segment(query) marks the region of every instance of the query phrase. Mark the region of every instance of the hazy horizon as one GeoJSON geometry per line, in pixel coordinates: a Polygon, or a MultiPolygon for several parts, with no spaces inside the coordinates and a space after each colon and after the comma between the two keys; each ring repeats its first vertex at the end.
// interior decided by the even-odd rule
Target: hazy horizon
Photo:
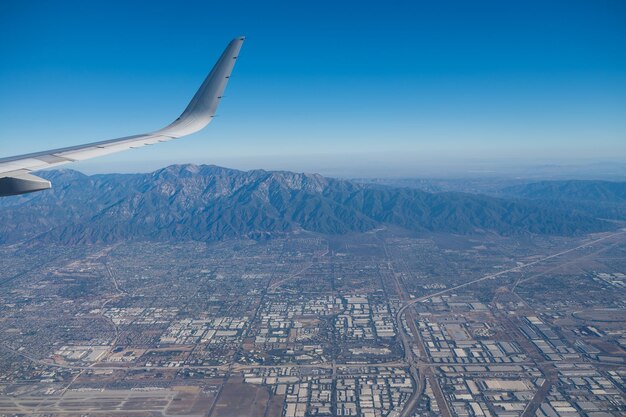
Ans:
{"type": "Polygon", "coordinates": [[[139,157],[133,164],[116,162],[112,156],[87,163],[79,162],[58,167],[58,169],[71,169],[90,175],[116,173],[147,173],[172,165],[211,165],[244,171],[261,169],[269,171],[285,171],[314,173],[329,177],[352,179],[471,179],[489,178],[541,180],[546,179],[581,179],[619,181],[626,181],[626,162],[618,159],[575,159],[568,161],[547,159],[539,161],[507,159],[498,160],[464,159],[441,161],[428,161],[424,159],[410,161],[406,159],[392,164],[380,164],[380,156],[372,155],[360,155],[350,158],[345,155],[311,155],[297,159],[280,156],[267,156],[263,158],[216,158],[210,161],[197,160],[162,160],[142,161],[139,157]]]}

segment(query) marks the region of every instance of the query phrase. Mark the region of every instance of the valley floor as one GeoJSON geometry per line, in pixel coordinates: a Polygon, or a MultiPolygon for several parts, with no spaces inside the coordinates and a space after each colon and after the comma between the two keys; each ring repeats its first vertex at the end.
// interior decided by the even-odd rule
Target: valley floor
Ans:
{"type": "Polygon", "coordinates": [[[283,416],[342,415],[383,416],[435,415],[450,416],[616,416],[626,412],[625,382],[626,374],[626,231],[619,231],[574,238],[431,235],[418,236],[382,227],[373,232],[341,236],[328,236],[300,233],[266,241],[230,240],[212,244],[147,242],[64,246],[26,243],[0,246],[0,414],[35,415],[114,415],[283,416]]]}

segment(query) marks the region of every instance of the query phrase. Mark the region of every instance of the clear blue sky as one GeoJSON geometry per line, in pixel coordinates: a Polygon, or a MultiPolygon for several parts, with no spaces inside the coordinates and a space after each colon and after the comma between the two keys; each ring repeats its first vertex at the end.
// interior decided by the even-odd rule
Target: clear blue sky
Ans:
{"type": "Polygon", "coordinates": [[[348,1],[163,2],[155,1],[1,1],[0,7],[0,154],[6,156],[155,130],[179,115],[229,40],[241,34],[247,38],[217,118],[207,129],[183,140],[115,155],[74,166],[87,171],[140,171],[180,162],[215,163],[232,167],[304,170],[341,175],[383,174],[406,175],[427,164],[446,166],[472,161],[588,161],[612,159],[626,162],[626,4],[623,0],[551,1],[388,1],[384,2],[348,1]]]}

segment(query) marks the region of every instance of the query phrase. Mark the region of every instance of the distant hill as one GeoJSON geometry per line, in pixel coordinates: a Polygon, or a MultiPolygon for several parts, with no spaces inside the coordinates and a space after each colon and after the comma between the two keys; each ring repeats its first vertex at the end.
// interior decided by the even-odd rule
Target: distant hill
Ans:
{"type": "Polygon", "coordinates": [[[569,180],[567,181],[546,181],[503,188],[499,196],[506,198],[515,198],[527,200],[541,207],[551,207],[570,212],[574,212],[598,218],[621,220],[626,220],[626,182],[615,182],[595,180],[569,180]]]}
{"type": "Polygon", "coordinates": [[[626,204],[626,182],[616,182],[593,180],[570,180],[566,181],[545,181],[534,183],[507,187],[502,190],[506,195],[513,195],[519,197],[534,199],[581,201],[591,201],[598,202],[626,204]]]}
{"type": "Polygon", "coordinates": [[[87,176],[72,170],[53,171],[41,173],[55,184],[52,190],[34,194],[0,199],[0,242],[14,242],[32,238],[69,243],[94,242],[113,242],[126,239],[177,240],[212,240],[242,236],[257,238],[299,230],[304,230],[326,234],[339,234],[368,231],[386,223],[418,232],[432,231],[465,234],[490,232],[508,235],[525,233],[571,235],[611,229],[614,225],[584,213],[574,213],[523,201],[452,192],[434,193],[404,188],[396,188],[331,179],[315,174],[255,170],[246,172],[213,166],[175,165],[147,174],[114,174],[87,176]]]}

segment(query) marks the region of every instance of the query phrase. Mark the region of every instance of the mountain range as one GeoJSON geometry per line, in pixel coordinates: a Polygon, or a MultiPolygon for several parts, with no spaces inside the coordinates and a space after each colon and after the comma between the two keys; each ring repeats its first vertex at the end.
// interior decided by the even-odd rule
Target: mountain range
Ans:
{"type": "Polygon", "coordinates": [[[357,183],[310,174],[260,170],[242,171],[207,165],[173,165],[151,173],[133,174],[104,174],[88,176],[72,170],[47,171],[40,174],[52,181],[54,189],[29,195],[0,199],[0,242],[9,243],[35,239],[52,242],[75,243],[115,242],[122,240],[197,240],[206,241],[240,237],[259,238],[301,230],[325,234],[340,234],[368,231],[386,224],[400,227],[416,233],[435,232],[462,234],[482,233],[575,235],[613,229],[616,224],[599,218],[591,212],[552,207],[542,199],[536,201],[525,195],[523,190],[510,190],[501,197],[453,192],[428,192],[414,189],[357,183]]]}

